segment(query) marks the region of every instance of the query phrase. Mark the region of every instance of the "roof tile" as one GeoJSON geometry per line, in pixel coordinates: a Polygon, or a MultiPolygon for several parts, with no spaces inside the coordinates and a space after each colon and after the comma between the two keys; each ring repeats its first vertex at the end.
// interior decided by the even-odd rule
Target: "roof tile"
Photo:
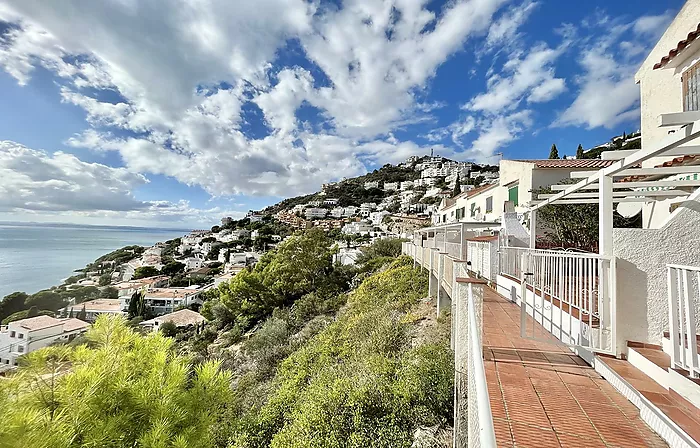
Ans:
{"type": "Polygon", "coordinates": [[[611,165],[616,161],[612,160],[592,159],[543,159],[541,160],[517,160],[520,162],[526,162],[535,164],[536,168],[604,168],[611,165]]]}
{"type": "Polygon", "coordinates": [[[686,38],[678,42],[677,46],[669,51],[668,55],[664,56],[660,61],[653,66],[654,70],[662,68],[670,62],[674,58],[691,43],[695,40],[700,36],[700,24],[698,24],[697,28],[689,33],[686,38]]]}

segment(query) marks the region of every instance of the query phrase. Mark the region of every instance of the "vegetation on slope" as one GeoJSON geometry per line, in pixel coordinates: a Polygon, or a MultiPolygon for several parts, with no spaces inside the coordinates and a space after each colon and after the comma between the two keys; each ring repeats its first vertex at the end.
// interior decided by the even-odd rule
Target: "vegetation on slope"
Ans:
{"type": "Polygon", "coordinates": [[[213,292],[203,311],[212,320],[203,332],[175,329],[140,337],[121,320],[101,318],[87,336],[87,345],[59,346],[37,351],[25,357],[18,372],[0,383],[0,420],[11,423],[0,429],[0,441],[11,447],[153,446],[280,447],[410,447],[418,427],[446,427],[451,419],[453,365],[449,342],[449,322],[435,319],[433,307],[426,303],[427,277],[406,258],[398,258],[400,240],[379,241],[365,250],[359,269],[331,264],[332,242],[314,229],[297,234],[260,260],[258,266],[213,292]]]}
{"type": "Polygon", "coordinates": [[[88,344],[76,347],[56,346],[36,351],[23,358],[23,366],[18,373],[0,382],[0,440],[2,446],[22,448],[103,447],[213,447],[213,429],[219,424],[225,405],[230,399],[230,374],[221,370],[218,362],[209,362],[193,367],[184,357],[175,355],[172,349],[174,340],[155,333],[144,337],[129,329],[122,318],[101,316],[87,335],[88,344]]]}
{"type": "Polygon", "coordinates": [[[448,330],[435,328],[434,333],[419,343],[415,340],[415,322],[422,317],[412,312],[426,294],[427,280],[424,274],[412,268],[410,259],[397,260],[389,269],[369,277],[349,298],[348,305],[333,323],[283,362],[273,382],[273,391],[266,403],[248,410],[234,426],[233,440],[236,447],[410,447],[413,442],[413,433],[420,426],[445,425],[452,417],[453,360],[449,345],[448,330]]]}

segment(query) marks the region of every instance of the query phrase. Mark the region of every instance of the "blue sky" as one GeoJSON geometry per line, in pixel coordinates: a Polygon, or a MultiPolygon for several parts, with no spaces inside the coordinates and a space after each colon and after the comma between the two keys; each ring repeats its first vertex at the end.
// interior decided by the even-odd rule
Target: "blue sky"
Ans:
{"type": "Polygon", "coordinates": [[[430,151],[456,159],[497,164],[499,152],[507,158],[546,158],[553,142],[562,154],[573,154],[579,142],[587,148],[639,127],[639,90],[633,74],[682,5],[682,0],[601,1],[463,0],[456,1],[398,0],[307,1],[303,0],[211,1],[119,0],[86,3],[81,1],[0,0],[0,220],[65,222],[172,227],[213,225],[221,216],[238,216],[294,195],[317,191],[323,182],[359,175],[376,167],[430,151]]]}

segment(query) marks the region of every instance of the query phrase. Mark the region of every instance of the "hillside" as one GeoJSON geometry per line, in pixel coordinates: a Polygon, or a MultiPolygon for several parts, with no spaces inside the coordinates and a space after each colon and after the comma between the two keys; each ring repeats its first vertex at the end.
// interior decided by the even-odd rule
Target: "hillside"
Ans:
{"type": "MultiPolygon", "coordinates": [[[[286,199],[274,205],[267,207],[264,211],[268,213],[276,213],[283,210],[291,210],[294,206],[308,203],[315,200],[320,201],[329,198],[337,199],[339,207],[359,206],[363,203],[370,202],[379,203],[385,198],[396,193],[391,191],[385,191],[381,187],[386,183],[413,181],[421,178],[421,172],[415,169],[416,165],[429,159],[428,155],[415,160],[402,163],[398,166],[387,164],[378,169],[361,176],[346,179],[336,182],[325,184],[323,190],[318,192],[286,199]],[[379,182],[380,188],[365,189],[365,182],[375,182],[379,182]]],[[[498,166],[472,164],[472,170],[480,171],[498,172],[498,166]]],[[[458,163],[452,159],[440,158],[445,163],[458,163]]],[[[443,182],[437,185],[445,187],[443,182]]]]}

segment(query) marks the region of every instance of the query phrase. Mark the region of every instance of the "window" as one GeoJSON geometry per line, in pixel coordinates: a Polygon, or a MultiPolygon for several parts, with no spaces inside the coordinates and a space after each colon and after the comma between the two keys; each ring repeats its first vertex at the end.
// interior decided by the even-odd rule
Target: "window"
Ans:
{"type": "Polygon", "coordinates": [[[486,213],[491,213],[493,210],[493,197],[491,196],[486,198],[486,204],[485,209],[486,207],[486,213]]]}
{"type": "Polygon", "coordinates": [[[24,347],[20,345],[18,345],[17,350],[20,353],[24,353],[24,347]]]}
{"type": "Polygon", "coordinates": [[[508,189],[509,196],[508,194],[508,200],[513,202],[514,206],[518,206],[518,185],[516,185],[508,189]]]}
{"type": "Polygon", "coordinates": [[[700,97],[698,94],[698,89],[700,89],[700,62],[694,65],[684,72],[682,76],[683,98],[683,111],[700,111],[700,97]]]}
{"type": "Polygon", "coordinates": [[[463,207],[456,210],[456,219],[459,220],[465,217],[465,208],[463,207]]]}
{"type": "Polygon", "coordinates": [[[18,337],[19,339],[23,339],[24,338],[24,334],[20,333],[18,333],[18,337]]]}
{"type": "Polygon", "coordinates": [[[470,209],[470,216],[473,217],[475,216],[476,212],[476,204],[474,203],[472,203],[470,209]]]}
{"type": "Polygon", "coordinates": [[[10,337],[13,338],[15,337],[16,333],[15,331],[11,331],[10,333],[10,337]]]}

